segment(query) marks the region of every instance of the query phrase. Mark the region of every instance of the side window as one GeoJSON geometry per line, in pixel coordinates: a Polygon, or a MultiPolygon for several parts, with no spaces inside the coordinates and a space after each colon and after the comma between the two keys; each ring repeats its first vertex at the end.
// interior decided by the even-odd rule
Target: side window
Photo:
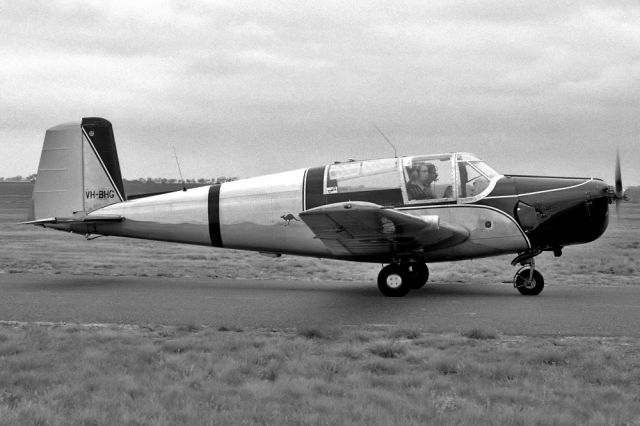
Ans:
{"type": "Polygon", "coordinates": [[[441,200],[454,198],[454,179],[451,167],[451,159],[449,155],[442,155],[444,156],[414,157],[405,159],[404,168],[404,173],[407,198],[408,202],[419,202],[434,199],[441,200]]]}
{"type": "Polygon", "coordinates": [[[401,160],[395,159],[389,159],[365,161],[358,161],[334,164],[329,167],[327,172],[325,190],[326,194],[342,193],[391,189],[396,189],[400,187],[400,183],[398,175],[398,162],[401,160]]]}
{"type": "Polygon", "coordinates": [[[472,162],[459,162],[460,174],[460,188],[459,192],[460,196],[464,198],[476,196],[486,189],[490,183],[490,180],[475,167],[472,162]]]}

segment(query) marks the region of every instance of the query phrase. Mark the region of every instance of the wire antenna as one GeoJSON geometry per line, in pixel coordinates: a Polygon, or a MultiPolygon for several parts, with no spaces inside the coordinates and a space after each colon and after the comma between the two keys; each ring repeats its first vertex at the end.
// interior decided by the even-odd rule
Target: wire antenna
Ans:
{"type": "Polygon", "coordinates": [[[178,158],[176,151],[175,146],[172,146],[179,174],[183,188],[182,189],[185,193],[187,190],[186,185],[183,177],[182,174],[178,158]]]}
{"type": "Polygon", "coordinates": [[[398,158],[397,152],[396,148],[386,135],[374,124],[372,122],[372,126],[380,133],[387,143],[391,146],[394,151],[394,158],[398,158]]]}

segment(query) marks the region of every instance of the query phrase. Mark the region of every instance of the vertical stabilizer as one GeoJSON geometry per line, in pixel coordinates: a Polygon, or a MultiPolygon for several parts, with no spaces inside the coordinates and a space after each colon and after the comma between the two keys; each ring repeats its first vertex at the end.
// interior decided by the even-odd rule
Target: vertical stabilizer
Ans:
{"type": "Polygon", "coordinates": [[[38,170],[37,178],[33,193],[33,219],[78,217],[105,206],[126,200],[111,123],[103,118],[84,118],[81,123],[66,123],[48,129],[46,133],[38,170]]]}

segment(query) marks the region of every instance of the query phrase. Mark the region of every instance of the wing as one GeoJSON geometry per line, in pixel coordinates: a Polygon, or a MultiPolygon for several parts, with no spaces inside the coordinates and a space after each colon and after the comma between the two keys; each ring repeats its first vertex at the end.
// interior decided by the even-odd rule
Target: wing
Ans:
{"type": "Polygon", "coordinates": [[[342,202],[318,207],[301,212],[299,216],[335,256],[378,256],[416,254],[439,248],[450,247],[461,243],[468,238],[469,232],[466,228],[441,222],[437,215],[419,216],[411,215],[397,210],[366,202],[342,202]]]}

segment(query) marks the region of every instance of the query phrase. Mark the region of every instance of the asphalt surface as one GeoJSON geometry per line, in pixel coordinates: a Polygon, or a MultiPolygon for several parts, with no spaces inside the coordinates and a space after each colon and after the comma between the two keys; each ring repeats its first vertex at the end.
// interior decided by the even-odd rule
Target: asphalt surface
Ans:
{"type": "Polygon", "coordinates": [[[247,328],[325,328],[366,325],[394,325],[436,332],[457,332],[477,327],[514,335],[640,336],[640,287],[547,286],[541,295],[534,297],[523,297],[509,285],[429,284],[403,298],[387,298],[380,295],[375,284],[370,282],[352,283],[261,280],[181,279],[128,277],[1,274],[0,279],[0,320],[90,323],[157,324],[195,324],[247,328]]]}

